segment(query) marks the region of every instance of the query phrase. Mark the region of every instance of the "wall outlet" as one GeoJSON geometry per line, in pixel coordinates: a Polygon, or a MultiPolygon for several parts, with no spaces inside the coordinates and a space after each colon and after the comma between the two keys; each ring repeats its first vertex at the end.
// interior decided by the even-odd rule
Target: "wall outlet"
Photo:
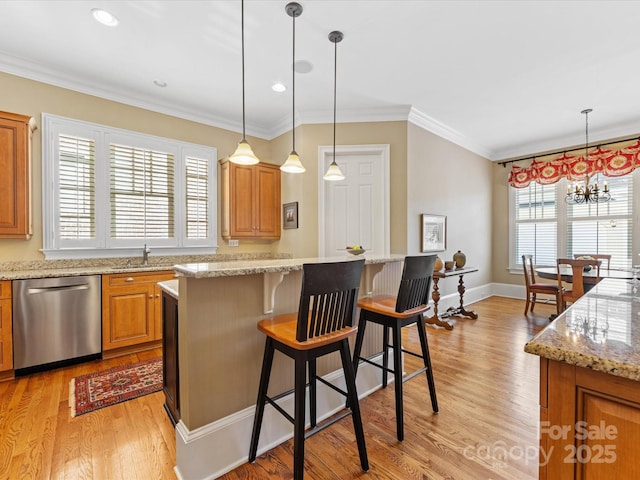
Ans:
{"type": "Polygon", "coordinates": [[[239,245],[239,240],[235,239],[231,239],[228,241],[228,245],[231,247],[238,247],[239,245]]]}

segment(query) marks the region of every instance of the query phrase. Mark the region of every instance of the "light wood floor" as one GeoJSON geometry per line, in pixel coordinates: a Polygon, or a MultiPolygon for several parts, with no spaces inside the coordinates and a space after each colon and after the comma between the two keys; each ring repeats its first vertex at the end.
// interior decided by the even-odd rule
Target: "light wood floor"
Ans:
{"type": "MultiPolygon", "coordinates": [[[[307,480],[379,479],[392,480],[470,479],[537,479],[537,458],[526,459],[526,454],[537,451],[538,397],[538,358],[523,352],[524,343],[545,325],[554,307],[537,304],[536,315],[524,317],[524,301],[493,297],[472,305],[479,315],[479,320],[458,319],[452,331],[428,327],[428,336],[433,364],[440,412],[432,414],[425,376],[419,376],[404,384],[405,404],[405,441],[400,443],[396,441],[393,388],[380,390],[360,401],[370,464],[369,473],[361,472],[350,417],[346,418],[307,440],[305,462],[307,480]]],[[[161,355],[158,350],[109,360],[88,363],[0,383],[0,479],[58,479],[135,480],[174,479],[175,451],[174,430],[163,408],[163,394],[159,392],[70,419],[68,404],[68,385],[71,377],[161,355]]],[[[292,440],[258,458],[254,464],[245,464],[221,478],[227,480],[250,479],[292,479],[292,440]]],[[[408,328],[405,344],[417,344],[417,333],[408,328]]],[[[406,369],[410,370],[416,361],[407,355],[406,369]]]]}

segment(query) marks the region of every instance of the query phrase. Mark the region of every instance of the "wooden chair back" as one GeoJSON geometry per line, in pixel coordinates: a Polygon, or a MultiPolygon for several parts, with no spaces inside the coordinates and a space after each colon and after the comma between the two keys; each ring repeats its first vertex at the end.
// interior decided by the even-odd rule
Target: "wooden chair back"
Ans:
{"type": "Polygon", "coordinates": [[[526,289],[529,290],[532,284],[536,283],[534,266],[533,261],[533,255],[522,255],[522,259],[526,289]]]}
{"type": "Polygon", "coordinates": [[[302,289],[300,299],[296,331],[296,341],[304,342],[311,338],[327,335],[347,327],[353,327],[360,282],[364,266],[364,259],[350,261],[329,263],[303,264],[302,289]]]}
{"type": "Polygon", "coordinates": [[[559,258],[557,259],[558,275],[558,285],[561,290],[563,288],[563,284],[561,268],[567,266],[571,267],[572,271],[572,289],[563,291],[563,301],[567,301],[574,302],[582,296],[584,295],[584,287],[583,276],[584,268],[587,266],[595,267],[597,274],[597,281],[599,280],[600,274],[600,267],[601,261],[596,259],[590,260],[567,259],[559,258]]]}
{"type": "Polygon", "coordinates": [[[436,261],[437,255],[430,255],[426,256],[409,256],[405,257],[403,271],[396,302],[395,311],[398,313],[413,309],[422,305],[427,306],[429,299],[429,292],[431,284],[434,267],[436,261]]]}
{"type": "Polygon", "coordinates": [[[610,263],[612,256],[613,255],[607,254],[574,254],[574,259],[578,259],[580,257],[591,257],[598,260],[606,260],[606,269],[609,270],[610,268],[610,263]]]}

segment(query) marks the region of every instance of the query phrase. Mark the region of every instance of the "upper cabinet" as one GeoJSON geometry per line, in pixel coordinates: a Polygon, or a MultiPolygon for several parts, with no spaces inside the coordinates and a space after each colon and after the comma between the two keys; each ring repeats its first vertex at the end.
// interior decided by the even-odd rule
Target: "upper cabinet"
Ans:
{"type": "Polygon", "coordinates": [[[273,239],[279,239],[281,232],[281,174],[279,166],[265,163],[261,163],[254,165],[238,165],[222,159],[221,164],[221,222],[222,238],[227,239],[250,238],[273,239]]]}
{"type": "Polygon", "coordinates": [[[0,176],[0,238],[7,238],[28,239],[31,235],[30,173],[30,155],[31,133],[36,128],[30,117],[6,112],[0,112],[0,172],[3,172],[0,176]]]}

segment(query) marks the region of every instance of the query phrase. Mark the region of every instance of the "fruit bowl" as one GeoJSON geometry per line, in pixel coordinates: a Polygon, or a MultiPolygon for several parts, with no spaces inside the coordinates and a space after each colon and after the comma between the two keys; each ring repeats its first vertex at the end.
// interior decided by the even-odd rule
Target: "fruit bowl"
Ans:
{"type": "Polygon", "coordinates": [[[366,250],[361,248],[347,248],[346,251],[354,255],[359,255],[365,253],[366,250]]]}

